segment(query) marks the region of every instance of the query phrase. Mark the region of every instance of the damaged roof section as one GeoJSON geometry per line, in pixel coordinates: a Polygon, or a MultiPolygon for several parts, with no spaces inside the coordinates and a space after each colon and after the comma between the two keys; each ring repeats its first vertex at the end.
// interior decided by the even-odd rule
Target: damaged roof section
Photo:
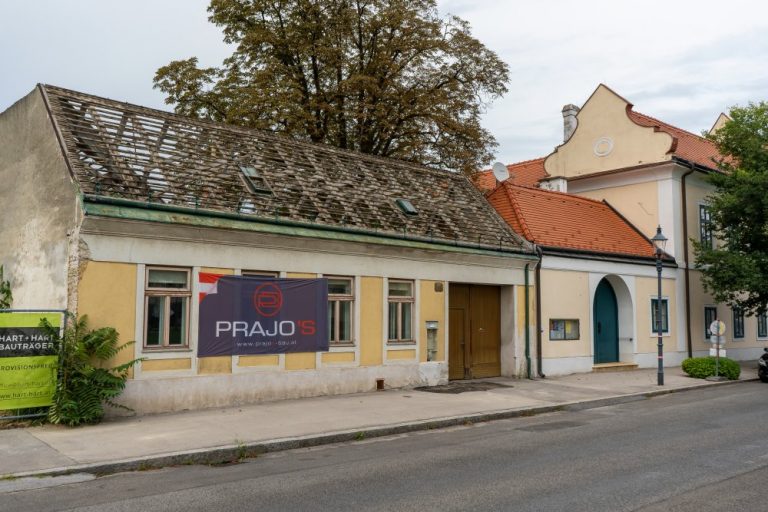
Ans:
{"type": "Polygon", "coordinates": [[[108,198],[136,201],[147,207],[154,205],[190,209],[203,214],[207,211],[223,212],[269,222],[291,221],[321,227],[339,227],[394,236],[516,252],[530,252],[529,245],[507,227],[465,176],[459,173],[437,170],[397,160],[369,156],[324,145],[305,143],[272,133],[207,122],[45,85],[40,85],[65,145],[64,153],[86,201],[108,198]],[[400,201],[405,199],[416,213],[403,212],[400,201]]]}

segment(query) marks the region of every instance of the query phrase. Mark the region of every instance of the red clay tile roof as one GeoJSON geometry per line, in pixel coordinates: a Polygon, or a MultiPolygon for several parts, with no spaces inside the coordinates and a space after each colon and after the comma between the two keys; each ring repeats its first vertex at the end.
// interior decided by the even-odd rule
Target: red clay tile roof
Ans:
{"type": "MultiPolygon", "coordinates": [[[[544,167],[545,157],[534,159],[506,165],[510,176],[506,181],[522,186],[535,187],[543,179],[549,176],[544,167]]],[[[473,180],[478,189],[482,191],[493,190],[496,186],[496,180],[491,170],[484,170],[477,173],[473,176],[473,180]]]]}
{"type": "Polygon", "coordinates": [[[629,109],[628,114],[631,120],[642,126],[654,127],[669,134],[675,138],[672,149],[674,155],[691,162],[713,169],[717,169],[717,165],[714,160],[721,158],[721,154],[719,153],[715,144],[707,139],[676,127],[646,115],[629,109]]]}
{"type": "Polygon", "coordinates": [[[488,195],[488,199],[497,211],[518,234],[543,247],[585,251],[632,257],[654,258],[653,244],[606,203],[574,195],[534,188],[518,186],[506,182],[488,195]]]}

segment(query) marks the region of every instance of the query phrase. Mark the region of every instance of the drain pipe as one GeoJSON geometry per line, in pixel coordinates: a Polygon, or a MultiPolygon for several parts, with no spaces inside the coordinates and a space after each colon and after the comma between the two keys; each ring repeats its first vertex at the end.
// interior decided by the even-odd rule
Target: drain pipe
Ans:
{"type": "Polygon", "coordinates": [[[689,256],[688,229],[687,194],[686,189],[686,178],[694,172],[694,166],[688,162],[688,165],[690,170],[684,173],[681,178],[681,183],[683,232],[683,239],[685,266],[684,273],[685,296],[686,318],[686,337],[688,357],[693,357],[692,345],[690,295],[690,276],[689,269],[690,265],[689,256]]]}
{"type": "Polygon", "coordinates": [[[543,257],[543,252],[541,248],[536,245],[536,252],[539,258],[536,265],[535,270],[534,284],[535,288],[535,300],[536,322],[536,347],[537,369],[538,377],[542,379],[546,377],[542,370],[543,365],[542,346],[542,325],[541,302],[541,269],[543,257]]]}
{"type": "Polygon", "coordinates": [[[526,264],[524,272],[525,272],[524,284],[525,288],[524,296],[525,304],[525,314],[524,318],[525,328],[525,354],[527,378],[532,380],[530,349],[530,329],[529,320],[530,316],[529,283],[529,268],[530,264],[526,264]]]}

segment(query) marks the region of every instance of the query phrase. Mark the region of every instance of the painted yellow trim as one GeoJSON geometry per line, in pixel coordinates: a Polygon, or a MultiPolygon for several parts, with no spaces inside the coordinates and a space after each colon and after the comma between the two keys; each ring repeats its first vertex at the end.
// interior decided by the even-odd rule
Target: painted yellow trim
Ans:
{"type": "Polygon", "coordinates": [[[314,351],[310,353],[291,353],[285,355],[285,370],[299,370],[316,369],[316,356],[314,351]]]}
{"type": "Polygon", "coordinates": [[[321,358],[323,363],[349,363],[355,361],[355,352],[336,352],[334,353],[322,353],[321,358]]]}
{"type": "Polygon", "coordinates": [[[361,277],[360,283],[360,366],[377,366],[382,364],[383,322],[383,277],[361,277]]]}
{"type": "Polygon", "coordinates": [[[249,356],[240,356],[238,360],[238,367],[250,367],[273,366],[279,366],[279,355],[251,355],[249,356]]]}
{"type": "MultiPolygon", "coordinates": [[[[88,315],[89,328],[114,327],[119,334],[121,344],[135,340],[137,265],[131,264],[89,261],[81,276],[78,285],[78,315],[88,315]]],[[[134,351],[132,347],[120,351],[109,364],[116,365],[125,363],[134,358],[134,351]]],[[[129,378],[133,378],[132,368],[129,372],[129,378]]]]}
{"type": "Polygon", "coordinates": [[[416,360],[416,349],[410,350],[387,350],[387,360],[416,360]]]}
{"type": "Polygon", "coordinates": [[[313,273],[304,273],[294,272],[285,273],[287,278],[308,279],[317,278],[317,274],[313,273]]]}
{"type": "Polygon", "coordinates": [[[232,360],[231,356],[219,356],[215,357],[203,357],[198,359],[198,374],[227,374],[232,373],[232,360]]]}
{"type": "Polygon", "coordinates": [[[233,275],[235,270],[231,269],[221,268],[209,267],[201,267],[199,272],[206,273],[216,274],[223,275],[233,275]]]}
{"type": "Polygon", "coordinates": [[[175,370],[187,370],[191,369],[191,358],[178,358],[176,359],[165,359],[145,360],[140,362],[142,371],[145,372],[175,370]]]}

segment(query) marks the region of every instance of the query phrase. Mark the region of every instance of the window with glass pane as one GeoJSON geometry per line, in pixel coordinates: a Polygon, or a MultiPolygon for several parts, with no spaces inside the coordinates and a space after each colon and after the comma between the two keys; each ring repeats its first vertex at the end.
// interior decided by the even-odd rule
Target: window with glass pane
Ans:
{"type": "Polygon", "coordinates": [[[744,315],[743,311],[739,308],[733,308],[733,326],[734,338],[744,338],[744,315]]]}
{"type": "Polygon", "coordinates": [[[700,241],[710,247],[712,246],[711,212],[708,206],[704,205],[699,205],[700,223],[700,241]]]}
{"type": "Polygon", "coordinates": [[[191,294],[189,270],[183,269],[147,268],[145,293],[146,301],[144,346],[148,348],[179,347],[184,347],[188,345],[188,326],[189,306],[191,294]]]}
{"type": "Polygon", "coordinates": [[[758,338],[768,338],[768,314],[764,311],[759,313],[757,318],[758,332],[758,338]]]}
{"type": "Polygon", "coordinates": [[[342,278],[330,277],[328,280],[328,298],[329,302],[328,315],[328,325],[329,339],[330,343],[353,343],[354,286],[352,278],[342,278]]]}
{"type": "MultiPolygon", "coordinates": [[[[661,304],[661,320],[662,334],[669,332],[668,317],[668,299],[662,299],[661,304]]],[[[658,320],[657,322],[658,314],[658,299],[651,299],[651,304],[652,312],[651,310],[652,333],[658,334],[658,320]]]]}
{"type": "Polygon", "coordinates": [[[411,281],[389,280],[388,285],[388,340],[392,342],[413,342],[413,330],[414,283],[411,281]]]}
{"type": "Polygon", "coordinates": [[[705,327],[705,337],[708,341],[711,337],[710,325],[717,319],[717,308],[713,306],[706,306],[705,309],[704,321],[705,327]]]}

